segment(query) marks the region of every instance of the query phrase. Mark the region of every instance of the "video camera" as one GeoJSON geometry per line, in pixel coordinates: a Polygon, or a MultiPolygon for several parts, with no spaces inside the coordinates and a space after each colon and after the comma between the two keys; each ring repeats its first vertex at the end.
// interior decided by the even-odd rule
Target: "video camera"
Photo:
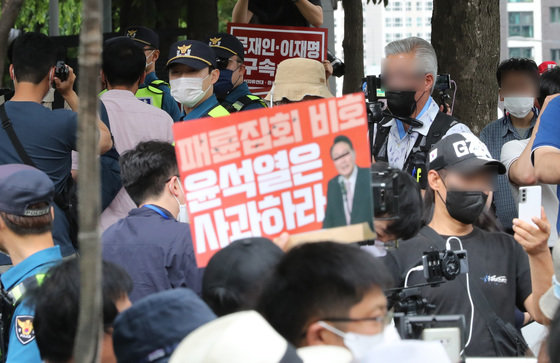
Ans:
{"type": "MultiPolygon", "coordinates": [[[[446,92],[452,88],[452,83],[454,83],[449,74],[444,74],[442,75],[438,75],[436,79],[436,83],[434,88],[434,92],[438,92],[439,102],[443,107],[443,112],[448,113],[448,101],[452,97],[446,92]]],[[[453,109],[455,98],[454,94],[453,99],[451,104],[453,109]]]]}
{"type": "Polygon", "coordinates": [[[339,58],[334,55],[329,49],[327,52],[327,59],[331,64],[333,68],[333,75],[338,78],[343,76],[345,73],[345,65],[343,61],[339,58]]]}
{"type": "Polygon", "coordinates": [[[376,219],[391,220],[399,219],[399,182],[398,184],[399,172],[397,169],[389,168],[385,170],[379,171],[372,170],[371,173],[373,202],[374,208],[374,215],[376,219]]]}

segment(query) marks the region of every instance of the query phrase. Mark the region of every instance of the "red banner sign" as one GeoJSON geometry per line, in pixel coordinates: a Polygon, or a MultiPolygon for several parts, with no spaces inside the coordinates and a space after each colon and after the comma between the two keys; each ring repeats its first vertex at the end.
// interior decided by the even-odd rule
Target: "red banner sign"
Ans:
{"type": "MultiPolygon", "coordinates": [[[[236,113],[228,117],[202,119],[174,124],[173,129],[180,174],[186,196],[193,242],[199,267],[204,267],[215,252],[239,238],[254,236],[276,237],[283,232],[297,233],[321,229],[325,215],[327,183],[338,177],[339,171],[351,164],[350,168],[357,166],[361,174],[366,167],[369,179],[370,160],[367,139],[367,118],[363,94],[357,93],[342,97],[284,105],[272,108],[236,113]],[[334,137],[344,135],[352,142],[354,151],[343,151],[333,158],[340,164],[336,166],[331,154],[334,137]]],[[[360,202],[372,204],[361,196],[360,202]]],[[[365,188],[371,188],[369,181],[365,188]]]]}
{"type": "Polygon", "coordinates": [[[327,49],[328,41],[326,28],[294,27],[228,23],[228,32],[238,38],[243,44],[245,51],[245,59],[246,73],[244,79],[247,83],[252,93],[262,96],[267,94],[273,83],[277,64],[286,59],[298,57],[314,59],[320,61],[327,60],[327,49]]]}

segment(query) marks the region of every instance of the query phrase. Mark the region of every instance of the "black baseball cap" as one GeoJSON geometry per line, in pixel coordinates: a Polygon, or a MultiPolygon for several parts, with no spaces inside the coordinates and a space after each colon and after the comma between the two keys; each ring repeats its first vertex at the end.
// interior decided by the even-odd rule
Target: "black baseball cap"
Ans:
{"type": "Polygon", "coordinates": [[[21,164],[8,164],[0,166],[0,211],[13,215],[31,217],[47,215],[50,211],[54,196],[54,185],[50,178],[43,172],[33,167],[21,164]],[[39,209],[29,209],[30,206],[41,202],[48,203],[46,207],[39,209]]]}
{"type": "Polygon", "coordinates": [[[473,134],[469,133],[458,133],[446,136],[435,144],[431,149],[429,155],[429,169],[438,170],[443,169],[456,171],[462,174],[467,174],[475,172],[485,168],[495,168],[498,174],[504,174],[506,170],[505,166],[499,161],[492,157],[486,145],[477,137],[473,134]]]}
{"type": "Polygon", "coordinates": [[[157,33],[150,29],[146,27],[142,26],[130,26],[126,31],[125,35],[133,40],[142,44],[142,46],[149,46],[156,49],[159,49],[159,37],[157,33]]]}
{"type": "Polygon", "coordinates": [[[213,49],[217,57],[228,58],[234,55],[238,56],[244,61],[244,49],[243,44],[239,41],[237,37],[227,33],[218,33],[208,38],[207,42],[209,46],[213,49]]]}
{"type": "Polygon", "coordinates": [[[197,70],[212,66],[212,67],[216,68],[216,56],[214,51],[206,44],[200,41],[192,40],[186,40],[184,41],[179,41],[175,43],[170,47],[169,58],[167,66],[178,63],[184,64],[197,70]]]}

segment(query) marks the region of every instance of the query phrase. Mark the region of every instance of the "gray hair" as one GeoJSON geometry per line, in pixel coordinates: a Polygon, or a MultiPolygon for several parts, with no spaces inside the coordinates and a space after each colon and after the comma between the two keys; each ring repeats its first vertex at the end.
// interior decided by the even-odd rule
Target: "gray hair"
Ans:
{"type": "Polygon", "coordinates": [[[434,77],[434,87],[437,76],[437,57],[433,46],[427,41],[421,38],[415,37],[411,37],[394,41],[385,46],[385,56],[408,53],[414,52],[417,65],[419,71],[425,74],[432,74],[434,77]]]}

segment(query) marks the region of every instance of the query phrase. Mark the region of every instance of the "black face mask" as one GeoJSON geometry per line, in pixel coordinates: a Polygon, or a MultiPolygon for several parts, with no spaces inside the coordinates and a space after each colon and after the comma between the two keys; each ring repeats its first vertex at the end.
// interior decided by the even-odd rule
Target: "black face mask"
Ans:
{"type": "Polygon", "coordinates": [[[387,101],[387,106],[389,111],[395,116],[404,118],[409,117],[415,112],[417,106],[417,102],[415,96],[416,91],[386,91],[385,94],[387,101]]]}
{"type": "MultiPolygon", "coordinates": [[[[451,190],[447,189],[447,196],[445,202],[446,208],[451,217],[464,224],[473,224],[484,210],[488,196],[487,194],[481,191],[471,191],[451,190]]],[[[438,191],[438,194],[443,202],[443,199],[438,191]]]]}

